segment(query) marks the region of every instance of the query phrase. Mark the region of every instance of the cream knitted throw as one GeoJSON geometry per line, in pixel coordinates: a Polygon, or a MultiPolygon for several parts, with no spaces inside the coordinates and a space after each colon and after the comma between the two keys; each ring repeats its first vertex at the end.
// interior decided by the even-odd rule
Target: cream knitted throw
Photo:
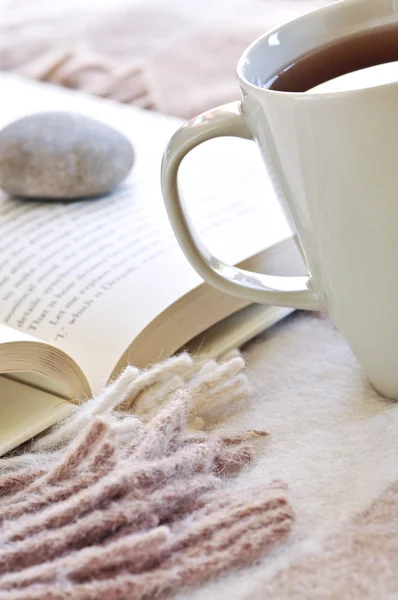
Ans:
{"type": "Polygon", "coordinates": [[[253,460],[253,447],[249,442],[266,436],[265,431],[248,431],[240,436],[198,430],[215,419],[215,412],[231,407],[236,412],[245,401],[247,386],[241,372],[245,363],[239,355],[232,355],[222,362],[195,363],[188,355],[182,355],[142,372],[132,367],[127,368],[117,381],[96,398],[79,408],[69,420],[34,443],[28,451],[0,460],[0,600],[60,599],[87,600],[102,598],[113,600],[163,598],[185,586],[198,584],[230,569],[247,565],[285,537],[291,528],[293,515],[282,483],[258,484],[239,492],[228,489],[228,478],[241,470],[253,460]]]}

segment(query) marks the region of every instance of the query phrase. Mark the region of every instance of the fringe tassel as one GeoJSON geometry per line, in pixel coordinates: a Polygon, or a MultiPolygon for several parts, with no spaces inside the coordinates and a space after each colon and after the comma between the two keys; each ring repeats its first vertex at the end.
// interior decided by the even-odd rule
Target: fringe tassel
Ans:
{"type": "Polygon", "coordinates": [[[33,442],[23,455],[0,459],[0,600],[89,600],[104,597],[108,600],[164,598],[184,586],[196,585],[229,569],[245,566],[289,534],[293,519],[284,484],[277,482],[237,492],[224,484],[225,478],[238,473],[254,459],[254,449],[248,443],[267,434],[262,431],[251,431],[234,437],[204,430],[215,421],[214,414],[234,408],[248,397],[248,384],[242,373],[245,364],[239,355],[230,356],[223,362],[209,361],[201,364],[185,353],[144,371],[129,366],[120,377],[95,398],[78,408],[71,417],[44,437],[33,442]]]}

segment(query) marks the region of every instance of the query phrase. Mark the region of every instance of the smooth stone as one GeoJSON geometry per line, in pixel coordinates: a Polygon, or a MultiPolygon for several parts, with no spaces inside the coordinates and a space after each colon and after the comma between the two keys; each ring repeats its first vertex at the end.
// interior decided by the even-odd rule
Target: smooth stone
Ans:
{"type": "Polygon", "coordinates": [[[117,131],[109,126],[91,118],[76,113],[64,112],[43,112],[25,117],[13,122],[0,131],[0,186],[8,195],[29,198],[56,199],[75,199],[99,196],[107,193],[119,184],[129,173],[134,163],[134,151],[130,141],[117,131]]]}

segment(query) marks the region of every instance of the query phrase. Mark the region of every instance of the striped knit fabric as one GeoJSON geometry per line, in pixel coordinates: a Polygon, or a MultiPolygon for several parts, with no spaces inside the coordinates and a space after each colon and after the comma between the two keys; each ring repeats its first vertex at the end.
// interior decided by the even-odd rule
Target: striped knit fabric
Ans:
{"type": "Polygon", "coordinates": [[[252,431],[234,437],[192,428],[204,423],[203,415],[209,411],[209,404],[225,404],[225,399],[242,402],[245,384],[241,374],[244,361],[237,355],[220,364],[213,361],[197,367],[187,355],[183,356],[143,372],[130,368],[104,393],[81,408],[61,427],[35,443],[31,450],[0,460],[0,600],[58,599],[89,600],[103,597],[108,600],[164,598],[181,588],[202,582],[230,569],[247,565],[283,539],[290,531],[293,517],[283,484],[258,485],[238,493],[228,489],[228,479],[250,463],[254,455],[253,446],[247,442],[267,435],[262,431],[252,431]],[[131,406],[140,412],[140,417],[130,415],[131,406]],[[124,413],[114,411],[116,405],[128,410],[124,413]]]}

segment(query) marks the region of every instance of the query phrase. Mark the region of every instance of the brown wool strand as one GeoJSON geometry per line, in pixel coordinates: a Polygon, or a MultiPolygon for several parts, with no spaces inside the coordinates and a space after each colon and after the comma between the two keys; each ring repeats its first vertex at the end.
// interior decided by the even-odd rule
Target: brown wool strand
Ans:
{"type": "Polygon", "coordinates": [[[182,558],[177,569],[164,568],[150,571],[141,575],[120,575],[111,579],[75,585],[69,588],[61,585],[56,589],[51,585],[40,585],[28,591],[24,590],[14,590],[4,595],[0,592],[0,600],[62,600],[69,598],[76,600],[96,600],[102,596],[110,600],[124,600],[129,597],[139,600],[147,600],[162,597],[175,591],[180,587],[182,582],[184,586],[197,585],[207,580],[210,572],[213,576],[221,574],[230,568],[237,566],[244,567],[274,544],[280,542],[290,529],[292,518],[287,519],[273,527],[260,527],[255,531],[251,532],[250,541],[241,536],[232,547],[213,552],[210,556],[204,552],[199,560],[195,557],[186,559],[182,558]]]}
{"type": "Polygon", "coordinates": [[[268,512],[274,517],[274,511],[284,514],[285,510],[291,511],[284,497],[265,497],[259,500],[247,503],[230,501],[230,503],[223,506],[220,511],[213,513],[208,510],[207,514],[202,512],[202,518],[192,525],[189,532],[183,532],[179,540],[176,541],[175,546],[179,550],[184,549],[193,542],[201,539],[204,540],[216,530],[228,529],[236,523],[240,524],[244,520],[258,514],[262,516],[265,512],[265,518],[270,519],[268,512]]]}
{"type": "Polygon", "coordinates": [[[89,579],[94,576],[102,577],[104,568],[125,568],[130,564],[139,570],[148,559],[149,553],[154,552],[157,557],[162,550],[160,546],[166,542],[169,536],[168,527],[160,527],[151,530],[147,533],[131,535],[103,547],[91,546],[51,562],[45,562],[32,568],[27,568],[24,572],[5,575],[0,582],[1,589],[21,588],[36,583],[42,583],[54,581],[58,573],[63,571],[76,581],[89,579]]]}
{"type": "Polygon", "coordinates": [[[0,496],[2,499],[10,494],[15,495],[16,492],[30,484],[38,478],[44,475],[46,472],[41,469],[34,470],[30,469],[25,470],[14,474],[5,475],[0,478],[0,496]]]}
{"type": "Polygon", "coordinates": [[[82,434],[82,439],[78,439],[76,444],[72,443],[69,449],[59,465],[56,465],[54,469],[47,475],[47,480],[49,484],[53,484],[71,477],[75,472],[77,467],[82,465],[92,454],[93,449],[98,443],[109,431],[109,425],[100,418],[97,417],[89,427],[82,434]]]}
{"type": "MultiPolygon", "coordinates": [[[[135,576],[122,574],[111,579],[97,581],[73,586],[73,595],[68,592],[68,588],[53,590],[51,585],[41,585],[31,592],[13,590],[9,596],[9,600],[32,600],[40,597],[39,591],[44,599],[69,598],[84,600],[91,600],[102,596],[114,600],[121,600],[127,597],[133,597],[137,600],[145,598],[155,598],[161,593],[171,592],[178,588],[178,581],[184,581],[186,586],[196,584],[206,580],[209,568],[213,574],[220,574],[230,567],[238,565],[243,566],[249,563],[268,547],[282,539],[290,529],[293,516],[290,510],[286,510],[280,517],[275,519],[275,524],[267,515],[254,520],[249,528],[238,523],[232,532],[225,535],[219,533],[218,538],[196,549],[195,555],[185,554],[176,568],[175,558],[161,568],[135,576]],[[247,539],[246,531],[250,532],[250,540],[247,539]]],[[[7,598],[0,591],[0,600],[7,598]]]]}
{"type": "MultiPolygon", "coordinates": [[[[38,490],[35,494],[27,494],[26,500],[18,502],[18,504],[3,510],[3,514],[5,518],[13,518],[15,520],[22,515],[24,516],[24,522],[25,528],[30,523],[25,517],[28,514],[43,510],[47,506],[51,506],[55,503],[65,500],[74,494],[88,487],[93,484],[109,472],[114,462],[112,459],[115,451],[115,446],[109,442],[106,442],[101,449],[101,452],[95,456],[92,465],[92,469],[77,475],[71,480],[62,485],[52,486],[42,491],[38,490]]],[[[39,518],[40,525],[39,530],[43,525],[43,513],[39,518]]],[[[17,525],[18,521],[14,524],[17,525]]]]}
{"type": "Polygon", "coordinates": [[[240,444],[243,442],[251,441],[255,440],[259,438],[266,437],[269,435],[267,431],[261,430],[250,430],[237,435],[225,436],[223,434],[222,439],[223,443],[227,445],[233,445],[240,444]]]}
{"type": "MultiPolygon", "coordinates": [[[[210,469],[214,457],[212,443],[207,448],[202,444],[190,446],[184,453],[180,452],[171,457],[164,460],[162,465],[157,464],[151,465],[146,463],[142,464],[138,463],[133,471],[125,472],[129,465],[122,461],[120,470],[114,470],[109,477],[105,477],[90,487],[85,486],[70,499],[51,505],[38,516],[33,515],[30,519],[25,517],[22,519],[21,528],[18,521],[7,530],[7,539],[0,534],[0,542],[12,539],[17,540],[41,531],[43,526],[49,529],[58,528],[77,518],[88,510],[94,510],[118,497],[124,496],[130,491],[139,495],[142,486],[152,485],[156,482],[161,484],[173,477],[179,478],[188,477],[194,472],[210,469]]],[[[10,508],[7,516],[14,516],[13,513],[20,513],[18,507],[10,508]]],[[[29,512],[29,506],[25,503],[24,510],[29,512]]]]}
{"type": "Polygon", "coordinates": [[[52,559],[65,553],[69,547],[80,548],[87,544],[94,543],[112,534],[122,527],[127,526],[135,531],[159,525],[160,520],[164,520],[178,511],[186,512],[186,505],[191,503],[199,495],[213,489],[217,484],[217,479],[212,476],[197,476],[194,481],[185,483],[181,490],[181,483],[171,484],[155,494],[147,500],[135,501],[129,497],[125,498],[123,502],[116,503],[106,509],[93,511],[76,522],[72,518],[70,524],[60,528],[45,529],[34,536],[21,538],[16,534],[18,541],[6,545],[0,555],[0,574],[15,571],[22,565],[26,567],[37,564],[41,561],[52,559]]]}
{"type": "MultiPolygon", "coordinates": [[[[93,421],[71,445],[60,459],[50,471],[39,477],[21,493],[27,495],[33,492],[42,491],[44,486],[53,484],[69,478],[77,464],[82,467],[85,461],[92,452],[96,449],[97,443],[105,434],[108,430],[108,426],[102,419],[98,418],[93,421]]],[[[11,508],[2,510],[0,514],[0,524],[3,519],[8,519],[18,513],[18,508],[15,503],[19,501],[19,496],[10,499],[11,508]]]]}

